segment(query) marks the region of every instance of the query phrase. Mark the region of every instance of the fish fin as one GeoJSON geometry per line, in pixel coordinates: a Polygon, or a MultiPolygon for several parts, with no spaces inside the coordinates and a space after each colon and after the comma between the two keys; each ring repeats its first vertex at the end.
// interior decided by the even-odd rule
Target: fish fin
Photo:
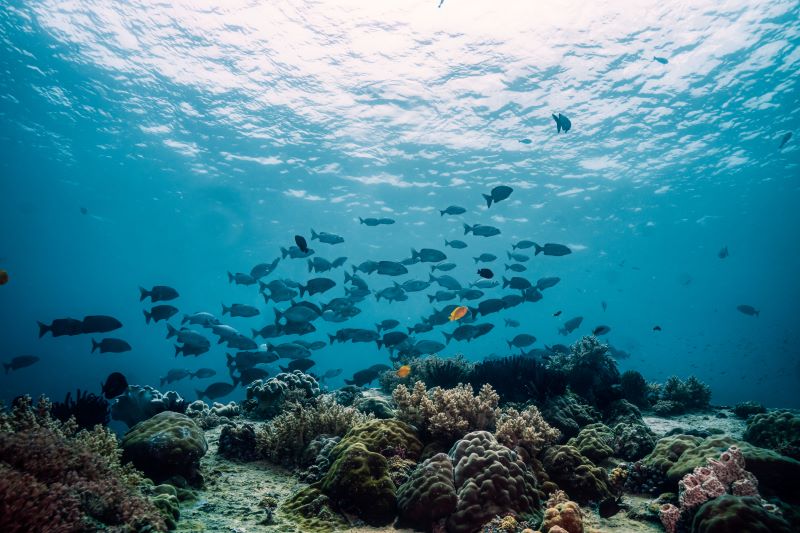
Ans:
{"type": "Polygon", "coordinates": [[[382,341],[381,339],[377,339],[376,342],[378,349],[381,349],[382,347],[382,341]]]}
{"type": "Polygon", "coordinates": [[[428,299],[429,299],[429,303],[433,303],[434,302],[436,298],[435,295],[427,295],[428,299]]]}
{"type": "Polygon", "coordinates": [[[444,216],[445,212],[445,210],[440,210],[440,216],[444,216]]]}
{"type": "Polygon", "coordinates": [[[289,251],[285,248],[284,247],[280,247],[281,252],[282,256],[282,259],[284,259],[289,255],[289,251]]]}
{"type": "Polygon", "coordinates": [[[167,323],[168,332],[166,338],[168,339],[172,337],[177,335],[178,331],[177,329],[172,326],[170,325],[172,324],[167,323]]]}
{"type": "Polygon", "coordinates": [[[279,323],[280,319],[282,318],[283,314],[277,307],[273,307],[274,312],[275,316],[275,322],[276,324],[279,323]]]}
{"type": "Polygon", "coordinates": [[[229,280],[229,284],[233,282],[234,278],[233,274],[232,273],[228,271],[227,274],[229,280]]]}
{"type": "Polygon", "coordinates": [[[311,230],[311,239],[313,240],[317,240],[319,239],[319,235],[315,232],[313,228],[311,230]]]}
{"type": "Polygon", "coordinates": [[[149,291],[148,291],[144,288],[140,286],[139,288],[140,292],[140,301],[142,301],[146,298],[151,295],[149,291]]]}
{"type": "Polygon", "coordinates": [[[410,336],[413,332],[414,334],[414,328],[408,327],[407,326],[408,332],[408,333],[410,336]]]}
{"type": "Polygon", "coordinates": [[[313,268],[313,263],[311,259],[308,259],[308,272],[312,272],[313,268]]]}
{"type": "Polygon", "coordinates": [[[256,339],[258,337],[259,331],[255,329],[251,328],[252,333],[251,337],[252,335],[253,339],[256,339]]]}
{"type": "Polygon", "coordinates": [[[174,345],[175,349],[175,356],[177,359],[178,354],[182,351],[182,347],[177,344],[174,345]]]}
{"type": "Polygon", "coordinates": [[[491,195],[482,194],[483,198],[486,200],[487,204],[487,208],[491,207],[491,206],[493,199],[491,195]]]}
{"type": "Polygon", "coordinates": [[[448,334],[447,332],[443,332],[443,334],[446,340],[446,344],[450,345],[449,344],[449,343],[452,338],[453,334],[448,334]]]}
{"type": "Polygon", "coordinates": [[[511,253],[509,252],[507,252],[507,256],[510,261],[512,258],[511,253]]]}
{"type": "Polygon", "coordinates": [[[358,270],[356,265],[351,265],[351,266],[353,270],[353,274],[355,274],[358,270]]]}
{"type": "Polygon", "coordinates": [[[429,274],[429,282],[435,282],[437,281],[435,277],[431,274],[429,274]]]}
{"type": "Polygon", "coordinates": [[[344,272],[345,282],[346,283],[347,283],[353,280],[353,276],[351,275],[345,270],[344,272]]]}
{"type": "Polygon", "coordinates": [[[299,286],[300,292],[301,299],[308,290],[308,285],[301,285],[299,286]]]}
{"type": "Polygon", "coordinates": [[[464,235],[466,235],[472,231],[474,229],[465,223],[463,223],[464,231],[464,235]]]}
{"type": "Polygon", "coordinates": [[[510,341],[506,341],[508,345],[508,346],[510,350],[512,346],[512,342],[510,341]]]}
{"type": "Polygon", "coordinates": [[[502,278],[503,285],[502,286],[503,290],[504,289],[509,286],[510,282],[504,275],[502,278]]]}
{"type": "Polygon", "coordinates": [[[259,292],[261,292],[263,294],[266,289],[268,288],[267,284],[262,281],[259,280],[258,282],[259,286],[259,292]]]}
{"type": "Polygon", "coordinates": [[[412,261],[416,261],[419,256],[419,252],[413,248],[411,248],[412,257],[412,261]]]}
{"type": "Polygon", "coordinates": [[[355,383],[355,381],[354,380],[344,379],[345,384],[350,385],[354,385],[355,383]]]}
{"type": "Polygon", "coordinates": [[[185,313],[181,321],[181,325],[182,325],[189,321],[189,316],[186,314],[185,313]]]}
{"type": "Polygon", "coordinates": [[[47,325],[41,322],[36,321],[39,327],[39,338],[43,337],[48,331],[52,331],[50,326],[47,325]]]}
{"type": "Polygon", "coordinates": [[[92,348],[91,353],[94,353],[96,350],[100,345],[100,343],[98,343],[93,339],[91,339],[92,343],[92,348]]]}
{"type": "Polygon", "coordinates": [[[362,217],[358,217],[360,224],[364,224],[364,219],[362,217]]]}
{"type": "Polygon", "coordinates": [[[332,345],[336,339],[336,337],[334,335],[328,334],[329,340],[329,344],[332,345]]]}
{"type": "Polygon", "coordinates": [[[479,257],[473,257],[475,263],[476,265],[479,261],[479,257]]]}
{"type": "Polygon", "coordinates": [[[536,243],[534,243],[535,251],[535,255],[539,255],[542,251],[543,253],[544,248],[536,243]]]}
{"type": "Polygon", "coordinates": [[[144,316],[146,320],[146,324],[148,324],[150,323],[152,318],[152,314],[147,311],[148,310],[143,310],[144,316]]]}
{"type": "Polygon", "coordinates": [[[222,315],[229,314],[231,311],[231,307],[226,307],[223,303],[222,306],[222,315]]]}

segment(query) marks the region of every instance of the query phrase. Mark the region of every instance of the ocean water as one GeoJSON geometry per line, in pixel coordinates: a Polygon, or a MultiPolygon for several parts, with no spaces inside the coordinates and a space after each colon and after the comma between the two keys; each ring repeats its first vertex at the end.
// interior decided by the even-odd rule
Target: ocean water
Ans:
{"type": "MultiPolygon", "coordinates": [[[[461,354],[472,360],[515,353],[505,342],[521,332],[537,336],[536,348],[575,341],[601,324],[612,328],[602,339],[632,355],[618,366],[639,371],[650,381],[695,375],[711,385],[714,404],[754,400],[773,406],[800,407],[800,336],[798,330],[800,251],[800,6],[796,1],[666,2],[471,2],[448,0],[393,2],[112,2],[46,1],[5,3],[0,13],[0,266],[10,277],[0,289],[2,361],[30,353],[40,362],[0,376],[1,399],[42,392],[57,400],[78,388],[96,391],[109,372],[122,371],[131,383],[156,385],[170,368],[215,368],[216,378],[180,381],[168,387],[193,400],[196,389],[227,378],[224,345],[197,357],[176,357],[164,323],[145,325],[138,287],[162,284],[177,288],[180,313],[221,312],[221,304],[244,303],[259,307],[259,317],[224,319],[244,333],[273,321],[273,312],[253,287],[230,285],[226,276],[272,260],[301,233],[322,258],[347,257],[346,270],[366,259],[402,261],[414,247],[442,249],[457,266],[450,274],[465,284],[478,280],[474,256],[487,252],[501,257],[488,265],[500,279],[512,244],[522,239],[568,245],[570,256],[532,256],[522,277],[561,277],[540,302],[528,303],[479,319],[496,327],[473,342],[450,342],[440,356],[461,354]],[[37,322],[91,314],[113,315],[125,326],[110,334],[38,338],[37,322]],[[133,350],[119,354],[91,353],[91,338],[125,338],[133,350]],[[495,225],[503,233],[487,238],[464,235],[462,223],[495,225]],[[487,208],[482,196],[499,184],[515,189],[509,198],[487,208]],[[332,246],[310,240],[310,229],[340,234],[346,242],[332,246]],[[584,316],[582,327],[565,337],[558,329],[571,317],[584,316]],[[392,217],[392,226],[366,227],[358,217],[392,217]],[[570,117],[572,130],[557,134],[553,112],[570,117]],[[467,208],[462,216],[439,216],[449,204],[467,208]],[[467,241],[464,251],[444,247],[445,238],[467,241]],[[736,310],[743,303],[760,310],[757,317],[736,310]],[[505,327],[506,318],[520,321],[520,328],[505,327]]],[[[394,317],[404,329],[431,312],[433,287],[396,304],[365,298],[359,315],[341,324],[316,321],[318,331],[301,339],[315,341],[343,327],[373,327],[377,321],[394,317]]],[[[343,368],[330,387],[373,363],[390,364],[388,351],[369,344],[333,344],[314,353],[315,372],[343,368]]],[[[375,291],[409,279],[428,279],[429,264],[419,263],[399,278],[361,274],[375,291]]],[[[305,260],[285,259],[269,278],[310,279],[305,260]]],[[[318,303],[343,295],[343,268],[329,273],[337,287],[309,299],[318,303]]],[[[450,323],[415,337],[441,341],[450,323]]],[[[518,291],[487,289],[484,299],[518,291]]],[[[223,400],[245,397],[240,387],[223,400]]]]}

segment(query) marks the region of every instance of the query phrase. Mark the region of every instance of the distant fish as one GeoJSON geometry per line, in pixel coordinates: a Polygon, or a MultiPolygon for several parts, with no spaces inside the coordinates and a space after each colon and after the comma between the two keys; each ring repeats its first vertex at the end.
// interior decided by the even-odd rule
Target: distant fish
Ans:
{"type": "Polygon", "coordinates": [[[391,368],[383,364],[377,364],[365,369],[355,372],[352,379],[344,379],[345,383],[349,385],[362,386],[370,383],[379,377],[380,374],[391,369],[391,368]]]}
{"type": "Polygon", "coordinates": [[[441,271],[449,271],[454,269],[457,265],[454,263],[441,263],[437,265],[431,265],[431,272],[438,270],[441,271]]]}
{"type": "Polygon", "coordinates": [[[72,336],[82,334],[83,322],[80,320],[69,318],[54,319],[51,324],[47,325],[41,322],[37,322],[39,329],[39,338],[43,337],[46,333],[50,332],[53,337],[57,337],[67,335],[72,336]]]}
{"type": "Polygon", "coordinates": [[[653,60],[662,64],[668,64],[668,59],[663,57],[654,56],[653,59],[653,60]]]}
{"type": "Polygon", "coordinates": [[[487,268],[482,268],[477,270],[478,275],[483,278],[486,279],[491,279],[495,276],[491,269],[487,268]]]}
{"type": "Polygon", "coordinates": [[[230,314],[233,317],[242,317],[247,318],[259,315],[260,311],[253,306],[244,304],[235,303],[230,306],[226,306],[222,303],[222,315],[230,314]]]}
{"type": "Polygon", "coordinates": [[[563,311],[559,310],[553,313],[554,318],[555,317],[557,317],[561,315],[563,311]]]}
{"type": "Polygon", "coordinates": [[[92,353],[99,349],[101,353],[120,353],[128,351],[132,349],[129,343],[121,339],[115,338],[105,338],[98,342],[92,339],[92,353]]]}
{"type": "Polygon", "coordinates": [[[497,228],[492,226],[477,224],[470,226],[467,224],[463,224],[464,230],[465,235],[471,232],[476,236],[489,237],[498,235],[502,232],[497,228]]]}
{"type": "Polygon", "coordinates": [[[515,244],[512,244],[512,249],[516,250],[517,249],[525,249],[530,248],[536,246],[536,245],[537,244],[532,241],[528,240],[522,240],[515,244]]]}
{"type": "Polygon", "coordinates": [[[412,258],[415,262],[418,260],[422,262],[433,262],[437,263],[446,260],[447,256],[442,252],[438,250],[429,248],[423,248],[419,251],[413,248],[411,250],[412,254],[412,258]]]}
{"type": "Polygon", "coordinates": [[[475,263],[482,262],[492,262],[496,260],[497,258],[498,257],[493,254],[489,253],[483,253],[477,257],[473,257],[475,263]]]}
{"type": "Polygon", "coordinates": [[[377,273],[381,275],[394,276],[402,275],[408,273],[408,269],[400,263],[391,261],[379,261],[377,265],[377,273]]]}
{"type": "Polygon", "coordinates": [[[728,247],[724,246],[719,250],[718,254],[717,254],[720,259],[724,259],[728,257],[729,255],[728,247]]]}
{"type": "Polygon", "coordinates": [[[251,270],[250,275],[253,279],[258,280],[272,273],[276,268],[281,258],[277,258],[271,263],[261,263],[255,266],[251,270]]]}
{"type": "Polygon", "coordinates": [[[379,333],[383,330],[388,330],[396,328],[401,323],[397,320],[393,319],[386,319],[376,324],[376,328],[379,333]]]}
{"type": "Polygon", "coordinates": [[[234,281],[237,285],[241,285],[248,286],[253,285],[257,283],[257,279],[251,275],[246,273],[236,273],[226,272],[230,283],[234,283],[234,281]]]}
{"type": "Polygon", "coordinates": [[[571,333],[581,325],[583,318],[582,316],[578,316],[570,319],[565,322],[563,327],[558,330],[561,335],[567,335],[571,333]]]}
{"type": "Polygon", "coordinates": [[[284,372],[291,372],[295,370],[299,370],[304,373],[316,364],[312,359],[306,358],[302,358],[300,359],[295,359],[289,362],[287,366],[280,366],[279,368],[284,372]]]}
{"type": "Polygon", "coordinates": [[[106,399],[112,399],[122,394],[128,387],[128,383],[126,378],[121,372],[112,372],[106,379],[105,383],[101,384],[101,391],[106,399]]]}
{"type": "Polygon", "coordinates": [[[153,320],[157,322],[162,320],[166,320],[177,314],[179,310],[173,306],[164,304],[155,306],[148,313],[147,309],[143,310],[147,325],[153,320]]]}
{"type": "Polygon", "coordinates": [[[743,304],[737,306],[737,310],[744,314],[751,316],[756,316],[757,318],[760,314],[760,311],[756,309],[752,306],[743,304]]]}
{"type": "Polygon", "coordinates": [[[566,134],[571,128],[571,121],[564,115],[559,112],[556,116],[555,112],[552,116],[557,125],[557,133],[559,133],[563,130],[566,134]]]}
{"type": "Polygon", "coordinates": [[[607,302],[604,300],[601,301],[601,306],[604,312],[605,311],[607,310],[607,302]]]}
{"type": "Polygon", "coordinates": [[[656,324],[653,328],[653,331],[662,331],[662,330],[661,326],[657,325],[656,324]]]}
{"type": "Polygon", "coordinates": [[[411,367],[408,365],[403,365],[397,369],[395,373],[396,376],[400,378],[404,378],[408,376],[409,375],[411,371],[411,367]]]}
{"type": "Polygon", "coordinates": [[[522,333],[516,336],[511,340],[506,341],[510,349],[513,347],[524,348],[536,342],[536,338],[532,335],[522,333]]]}
{"type": "Polygon", "coordinates": [[[82,215],[87,215],[88,213],[88,209],[85,207],[80,207],[80,211],[82,215]]]}
{"type": "Polygon", "coordinates": [[[395,223],[395,220],[388,218],[369,218],[363,219],[359,216],[359,223],[372,227],[380,225],[390,225],[395,223]]]}
{"type": "Polygon", "coordinates": [[[160,377],[160,387],[163,387],[164,385],[179,381],[188,377],[191,377],[191,372],[185,369],[170,369],[165,377],[160,377]]]}
{"type": "Polygon", "coordinates": [[[4,368],[7,375],[10,371],[15,371],[32,365],[39,361],[39,357],[29,355],[13,357],[9,363],[3,363],[4,368]]]}
{"type": "Polygon", "coordinates": [[[506,327],[513,327],[515,328],[520,326],[520,322],[516,320],[507,318],[506,317],[505,322],[506,327]]]}
{"type": "Polygon", "coordinates": [[[595,328],[594,327],[593,333],[595,336],[604,335],[608,333],[612,329],[608,326],[604,325],[600,325],[595,328]]]}
{"type": "Polygon", "coordinates": [[[210,327],[214,325],[219,325],[220,321],[210,313],[206,312],[199,312],[189,315],[185,314],[182,320],[181,319],[181,324],[189,323],[192,324],[200,325],[204,327],[210,327]]]}
{"type": "Polygon", "coordinates": [[[513,191],[512,187],[501,185],[493,188],[489,195],[485,194],[482,195],[485,200],[487,204],[487,208],[491,207],[492,203],[496,203],[501,201],[507,199],[513,191]]]}
{"type": "Polygon", "coordinates": [[[504,277],[502,279],[503,284],[502,288],[506,288],[509,287],[513,289],[524,290],[532,286],[531,282],[523,277],[514,276],[510,280],[504,277]]]}
{"type": "Polygon", "coordinates": [[[452,311],[448,317],[449,321],[455,321],[459,320],[465,316],[469,310],[469,308],[465,306],[458,306],[452,311]]]}
{"type": "Polygon", "coordinates": [[[536,288],[541,291],[550,288],[554,286],[560,282],[560,277],[544,277],[537,280],[536,284],[536,288]]]}
{"type": "Polygon", "coordinates": [[[290,246],[288,249],[281,247],[282,260],[288,257],[294,259],[304,259],[312,255],[314,255],[315,251],[314,249],[306,247],[306,252],[302,251],[298,246],[290,246]]]}
{"type": "Polygon", "coordinates": [[[222,382],[217,382],[208,386],[204,391],[198,390],[195,391],[199,399],[206,397],[213,400],[223,397],[231,393],[234,389],[234,385],[222,382]]]}
{"type": "Polygon", "coordinates": [[[451,205],[445,209],[440,211],[440,215],[443,216],[446,214],[449,215],[458,215],[462,214],[466,212],[465,208],[459,206],[451,205]]]}
{"type": "Polygon", "coordinates": [[[152,302],[172,300],[179,297],[179,293],[173,287],[157,285],[150,290],[144,289],[143,287],[139,287],[140,293],[140,301],[144,300],[148,297],[150,297],[152,302]]]}
{"type": "Polygon", "coordinates": [[[513,259],[514,261],[521,262],[526,262],[530,260],[530,256],[524,254],[507,252],[508,259],[513,259]]]}
{"type": "Polygon", "coordinates": [[[510,270],[516,272],[523,272],[527,270],[527,269],[524,265],[517,263],[510,264],[512,265],[504,264],[504,266],[506,271],[510,270]]]}
{"type": "Polygon", "coordinates": [[[88,315],[82,321],[81,332],[85,334],[90,333],[106,333],[120,328],[123,326],[121,322],[114,317],[103,315],[88,315]]]}
{"type": "Polygon", "coordinates": [[[567,255],[571,253],[571,249],[565,245],[552,243],[547,243],[543,246],[534,243],[535,249],[535,255],[539,255],[540,253],[544,253],[544,255],[555,256],[562,256],[567,255]]]}
{"type": "Polygon", "coordinates": [[[312,240],[319,240],[324,243],[333,245],[345,242],[341,236],[335,234],[324,232],[316,233],[313,228],[311,230],[312,240]]]}
{"type": "Polygon", "coordinates": [[[523,138],[525,139],[521,139],[517,142],[527,145],[528,145],[532,143],[532,140],[528,138],[523,138]]]}
{"type": "Polygon", "coordinates": [[[3,269],[0,269],[0,285],[4,285],[8,283],[9,279],[9,275],[7,271],[3,269]]]}
{"type": "Polygon", "coordinates": [[[334,378],[338,376],[342,373],[343,369],[339,368],[337,369],[330,369],[326,371],[326,372],[322,374],[321,379],[330,379],[334,378]]]}
{"type": "Polygon", "coordinates": [[[305,238],[304,237],[300,235],[296,235],[294,238],[296,244],[299,249],[302,253],[307,254],[309,249],[308,248],[307,242],[305,238]]]}
{"type": "Polygon", "coordinates": [[[779,150],[783,148],[789,141],[792,137],[792,132],[787,132],[782,136],[779,147],[779,150]]]}
{"type": "Polygon", "coordinates": [[[190,373],[190,378],[206,379],[214,376],[218,373],[214,370],[209,368],[201,368],[196,371],[190,373]]]}
{"type": "Polygon", "coordinates": [[[445,240],[445,246],[449,246],[455,249],[463,249],[467,247],[469,245],[463,241],[459,240],[455,240],[449,241],[445,240]]]}

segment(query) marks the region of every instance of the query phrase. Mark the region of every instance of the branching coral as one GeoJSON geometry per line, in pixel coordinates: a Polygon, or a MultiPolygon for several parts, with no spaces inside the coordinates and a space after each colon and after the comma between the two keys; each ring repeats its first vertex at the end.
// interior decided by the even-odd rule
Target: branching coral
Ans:
{"type": "Polygon", "coordinates": [[[660,414],[677,414],[696,409],[703,409],[708,407],[711,396],[710,388],[692,375],[684,381],[675,376],[671,376],[661,387],[651,386],[650,393],[650,401],[654,405],[653,409],[660,414]]]}
{"type": "Polygon", "coordinates": [[[80,428],[86,429],[90,429],[98,424],[105,426],[109,423],[109,402],[101,396],[85,391],[78,389],[74,401],[71,396],[71,392],[66,395],[64,402],[54,402],[51,409],[52,416],[60,421],[65,422],[71,417],[75,417],[75,421],[80,428]]]}
{"type": "Polygon", "coordinates": [[[566,374],[568,383],[572,391],[579,395],[592,405],[597,406],[602,406],[615,399],[619,394],[613,386],[620,383],[620,375],[614,360],[609,354],[609,349],[607,345],[601,344],[595,336],[585,336],[577,341],[571,348],[569,354],[556,354],[550,358],[547,364],[547,369],[554,372],[561,372],[566,374]]]}
{"type": "Polygon", "coordinates": [[[536,457],[543,448],[556,442],[560,437],[560,431],[547,424],[536,406],[529,406],[521,412],[512,408],[505,409],[499,415],[496,426],[495,436],[500,443],[522,454],[527,463],[528,458],[536,457]]]}

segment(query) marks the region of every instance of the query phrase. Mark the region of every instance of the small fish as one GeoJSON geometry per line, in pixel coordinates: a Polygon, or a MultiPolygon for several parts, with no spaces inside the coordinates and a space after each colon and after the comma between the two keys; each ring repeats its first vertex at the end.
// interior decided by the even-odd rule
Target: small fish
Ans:
{"type": "Polygon", "coordinates": [[[365,369],[355,372],[352,379],[344,379],[345,383],[349,385],[362,386],[370,383],[379,377],[380,374],[391,369],[387,365],[381,364],[377,364],[365,369]]]}
{"type": "Polygon", "coordinates": [[[0,285],[4,285],[8,283],[9,279],[9,275],[7,271],[3,269],[0,269],[0,285]]]}
{"type": "Polygon", "coordinates": [[[226,306],[222,303],[222,315],[230,314],[233,317],[242,317],[247,318],[259,315],[260,311],[256,308],[252,306],[244,304],[235,303],[230,306],[226,306]]]}
{"type": "Polygon", "coordinates": [[[532,143],[532,140],[528,138],[523,138],[525,139],[520,139],[518,142],[522,144],[528,145],[532,143]]]}
{"type": "Polygon", "coordinates": [[[487,208],[491,207],[492,203],[496,203],[501,201],[507,199],[513,191],[512,188],[504,185],[500,185],[493,188],[489,195],[483,193],[482,197],[486,200],[487,204],[487,208]]]}
{"type": "Polygon", "coordinates": [[[465,316],[469,310],[469,308],[465,306],[458,306],[452,311],[448,317],[449,321],[455,321],[459,320],[465,316]]]}
{"type": "Polygon", "coordinates": [[[552,316],[557,317],[561,315],[563,311],[559,310],[555,312],[554,312],[552,316]]]}
{"type": "Polygon", "coordinates": [[[343,369],[339,368],[337,369],[330,369],[325,372],[321,377],[323,379],[330,379],[338,376],[342,373],[343,369]]]}
{"type": "Polygon", "coordinates": [[[446,214],[449,215],[458,215],[462,214],[466,212],[465,208],[459,206],[451,205],[444,210],[440,210],[440,215],[443,216],[446,214]]]}
{"type": "Polygon", "coordinates": [[[71,318],[54,319],[51,324],[47,325],[41,322],[37,322],[39,329],[39,338],[43,337],[49,331],[53,337],[68,335],[71,336],[77,335],[82,333],[83,321],[71,318]]]}
{"type": "Polygon", "coordinates": [[[447,256],[442,252],[438,250],[434,249],[427,248],[423,248],[419,251],[413,248],[412,249],[412,260],[415,262],[419,261],[424,262],[432,262],[437,263],[446,260],[447,256]]]}
{"type": "Polygon", "coordinates": [[[7,375],[12,370],[14,371],[30,366],[34,364],[40,360],[39,357],[34,356],[30,355],[24,355],[15,357],[8,363],[3,363],[4,368],[7,375]]]}
{"type": "Polygon", "coordinates": [[[116,338],[105,338],[98,342],[92,339],[92,353],[94,353],[99,347],[100,353],[120,353],[132,350],[130,345],[124,340],[116,338]]]}
{"type": "Polygon", "coordinates": [[[394,319],[386,319],[376,324],[376,328],[379,333],[383,330],[388,330],[396,328],[399,324],[399,321],[394,319]]]}
{"type": "Polygon", "coordinates": [[[140,293],[140,301],[142,301],[149,297],[151,298],[151,302],[166,301],[174,299],[179,297],[179,293],[174,288],[167,286],[156,285],[150,291],[142,287],[139,287],[140,293]]]}
{"type": "Polygon", "coordinates": [[[559,329],[559,333],[562,335],[567,335],[571,333],[580,326],[583,320],[583,316],[578,316],[568,320],[564,323],[564,327],[559,329]]]}
{"type": "Polygon", "coordinates": [[[756,316],[757,318],[760,314],[760,311],[749,305],[738,305],[737,310],[744,314],[751,316],[756,316]]]}
{"type": "Polygon", "coordinates": [[[310,296],[318,293],[323,293],[332,288],[336,285],[336,282],[328,278],[318,277],[320,278],[313,278],[308,281],[306,285],[300,285],[300,296],[302,297],[307,291],[310,296]]]}
{"type": "Polygon", "coordinates": [[[308,253],[308,246],[306,240],[303,236],[297,234],[294,238],[296,244],[300,251],[305,254],[308,253]]]}
{"type": "Polygon", "coordinates": [[[160,377],[160,388],[167,384],[172,384],[170,383],[176,382],[191,376],[191,372],[185,369],[170,369],[165,377],[160,377]]]}
{"type": "Polygon", "coordinates": [[[118,329],[122,327],[122,323],[114,317],[103,315],[88,315],[82,320],[81,331],[83,333],[106,333],[118,329]]]}
{"type": "Polygon", "coordinates": [[[258,264],[251,269],[250,275],[253,279],[258,280],[272,273],[276,268],[281,258],[277,258],[271,263],[262,263],[258,264]]]}
{"type": "Polygon", "coordinates": [[[377,273],[381,275],[394,276],[402,275],[408,273],[408,269],[400,263],[392,261],[379,261],[377,267],[377,273]]]}
{"type": "Polygon", "coordinates": [[[287,366],[280,366],[279,368],[284,372],[291,372],[295,370],[300,370],[301,372],[305,372],[315,365],[315,361],[308,358],[302,358],[290,361],[287,366]]]}
{"type": "Polygon", "coordinates": [[[128,387],[128,383],[126,378],[121,372],[112,372],[106,379],[105,383],[101,384],[101,391],[106,399],[112,399],[122,394],[128,387]]]}
{"type": "Polygon", "coordinates": [[[147,325],[153,320],[157,322],[162,320],[166,320],[177,314],[179,310],[173,306],[164,304],[164,305],[153,306],[149,313],[147,310],[143,310],[147,325]]]}
{"type": "Polygon", "coordinates": [[[660,63],[661,64],[668,64],[668,59],[663,57],[654,56],[653,59],[655,61],[660,63]]]}
{"type": "Polygon", "coordinates": [[[598,325],[593,331],[593,335],[598,336],[607,334],[612,329],[608,326],[604,325],[598,325]]]}
{"type": "Polygon", "coordinates": [[[431,270],[432,272],[437,270],[442,271],[450,271],[454,269],[457,265],[454,263],[440,263],[442,264],[435,265],[431,265],[431,270]]]}
{"type": "Polygon", "coordinates": [[[234,274],[230,272],[226,272],[230,283],[234,283],[234,282],[238,285],[250,286],[256,284],[258,280],[256,278],[249,274],[239,272],[234,274]]]}
{"type": "Polygon", "coordinates": [[[724,259],[728,257],[729,255],[728,247],[726,246],[725,246],[719,250],[718,254],[717,254],[720,259],[724,259]]]}
{"type": "Polygon", "coordinates": [[[564,245],[560,244],[551,243],[547,243],[543,246],[539,246],[538,244],[534,243],[535,249],[535,255],[539,255],[540,253],[544,253],[544,255],[555,256],[562,256],[567,255],[571,253],[571,249],[564,245]]]}
{"type": "Polygon", "coordinates": [[[602,302],[601,300],[601,306],[604,312],[605,311],[607,310],[607,302],[603,300],[602,302]]]}
{"type": "Polygon", "coordinates": [[[515,328],[520,326],[520,322],[516,320],[512,319],[505,319],[505,323],[506,327],[515,327],[515,328]]]}
{"type": "Polygon", "coordinates": [[[512,265],[504,264],[504,266],[506,271],[510,270],[516,272],[523,272],[527,270],[527,269],[524,265],[517,263],[510,264],[512,265]]]}
{"type": "Polygon", "coordinates": [[[201,368],[196,371],[189,374],[190,379],[193,378],[205,379],[213,376],[217,374],[215,370],[208,368],[201,368]]]}
{"type": "Polygon", "coordinates": [[[463,241],[459,240],[455,240],[449,241],[445,240],[445,246],[449,246],[455,249],[463,249],[467,247],[469,245],[463,241]]]}
{"type": "Polygon", "coordinates": [[[486,279],[491,279],[494,277],[494,273],[488,268],[482,268],[477,270],[478,275],[483,278],[486,279]]]}
{"type": "Polygon", "coordinates": [[[609,518],[619,513],[622,508],[620,504],[622,500],[619,498],[609,497],[600,502],[598,509],[599,516],[605,519],[609,518]]]}
{"type": "Polygon", "coordinates": [[[559,133],[563,130],[566,134],[571,128],[571,121],[564,115],[559,112],[557,116],[555,113],[551,116],[555,121],[557,125],[557,133],[559,133]]]}
{"type": "Polygon", "coordinates": [[[404,378],[408,376],[409,375],[411,371],[411,367],[408,365],[401,365],[403,366],[399,367],[395,373],[396,376],[400,378],[404,378]]]}
{"type": "Polygon", "coordinates": [[[530,256],[518,253],[513,253],[507,252],[507,255],[509,260],[513,259],[514,261],[521,262],[526,262],[530,260],[530,256]]]}
{"type": "Polygon", "coordinates": [[[786,132],[788,133],[784,134],[782,138],[779,146],[779,150],[783,148],[789,141],[792,137],[792,132],[786,132]]]}
{"type": "Polygon", "coordinates": [[[340,236],[335,234],[328,233],[323,231],[323,232],[316,233],[313,228],[311,230],[312,240],[319,240],[324,243],[333,245],[343,243],[344,239],[340,236]]]}
{"type": "Polygon", "coordinates": [[[653,331],[662,331],[662,329],[659,325],[655,325],[653,328],[653,331]]]}
{"type": "Polygon", "coordinates": [[[498,235],[502,232],[497,228],[492,226],[476,224],[470,227],[468,224],[463,224],[464,230],[465,235],[471,232],[476,236],[489,237],[498,235]]]}
{"type": "Polygon", "coordinates": [[[482,254],[478,256],[473,258],[476,264],[479,262],[492,262],[496,260],[497,258],[498,257],[493,254],[489,253],[482,253],[482,254]]]}
{"type": "Polygon", "coordinates": [[[231,393],[236,388],[232,384],[221,382],[217,382],[208,386],[205,391],[197,390],[195,391],[199,399],[206,397],[213,400],[223,397],[231,393]]]}
{"type": "Polygon", "coordinates": [[[512,244],[512,249],[516,250],[517,249],[527,249],[535,246],[537,244],[532,241],[528,240],[522,240],[515,244],[512,244]]]}
{"type": "Polygon", "coordinates": [[[80,207],[80,211],[82,215],[87,215],[88,213],[88,209],[85,207],[80,207]]]}

